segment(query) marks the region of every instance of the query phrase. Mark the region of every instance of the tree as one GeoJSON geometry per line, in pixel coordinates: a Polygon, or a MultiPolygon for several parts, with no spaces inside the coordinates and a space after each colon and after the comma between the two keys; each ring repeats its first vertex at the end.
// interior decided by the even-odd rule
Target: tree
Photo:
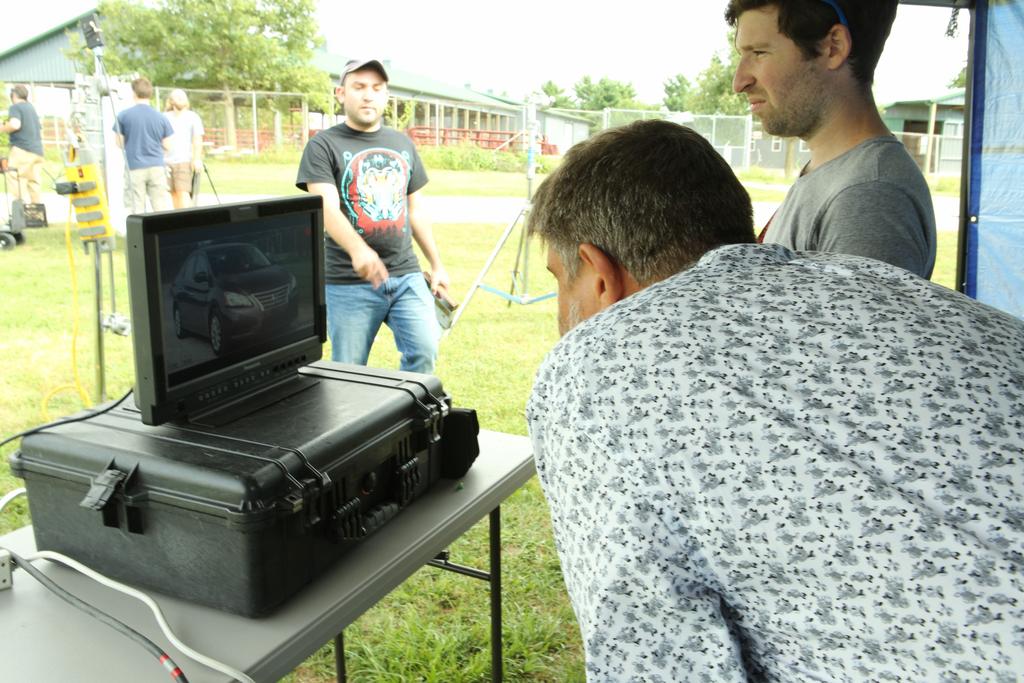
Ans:
{"type": "Polygon", "coordinates": [[[541,87],[541,91],[551,99],[549,107],[556,108],[569,109],[574,108],[574,103],[570,96],[565,93],[564,90],[552,81],[548,79],[541,87]]]}
{"type": "Polygon", "coordinates": [[[664,87],[665,97],[663,101],[665,107],[671,111],[682,112],[687,111],[690,107],[689,103],[691,98],[691,94],[692,84],[683,74],[679,74],[674,77],[664,82],[664,87]]]}
{"type": "Polygon", "coordinates": [[[744,115],[750,112],[746,98],[733,92],[733,79],[738,63],[738,53],[732,49],[728,63],[724,61],[718,54],[713,55],[709,64],[696,78],[696,87],[689,100],[690,111],[700,114],[744,115]]]}
{"type": "Polygon", "coordinates": [[[966,73],[967,67],[965,65],[960,72],[948,85],[949,88],[966,88],[966,73]]]}
{"type": "Polygon", "coordinates": [[[585,76],[573,86],[579,109],[599,111],[608,108],[620,108],[624,109],[635,108],[639,105],[644,108],[650,108],[645,105],[641,105],[636,100],[636,93],[632,84],[624,83],[603,77],[597,83],[593,82],[590,76],[585,76]]]}
{"type": "MultiPolygon", "coordinates": [[[[333,103],[329,75],[311,65],[312,50],[321,44],[314,19],[316,0],[218,0],[164,0],[143,4],[135,0],[102,0],[98,6],[105,45],[104,62],[108,72],[115,74],[143,74],[155,83],[223,91],[228,124],[229,144],[234,144],[234,102],[229,93],[235,90],[291,91],[306,94],[312,106],[327,109],[333,103]]],[[[92,61],[92,55],[83,49],[78,53],[89,65],[92,61]]]]}

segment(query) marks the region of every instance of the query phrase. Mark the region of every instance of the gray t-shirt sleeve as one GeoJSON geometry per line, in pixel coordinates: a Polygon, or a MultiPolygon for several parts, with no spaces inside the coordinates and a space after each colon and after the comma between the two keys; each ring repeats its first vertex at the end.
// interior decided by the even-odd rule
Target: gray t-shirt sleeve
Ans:
{"type": "Polygon", "coordinates": [[[817,250],[863,256],[894,264],[924,277],[930,277],[934,265],[931,246],[924,228],[929,223],[926,214],[900,186],[884,181],[870,181],[851,186],[839,192],[825,208],[817,225],[829,227],[818,235],[817,250]]]}

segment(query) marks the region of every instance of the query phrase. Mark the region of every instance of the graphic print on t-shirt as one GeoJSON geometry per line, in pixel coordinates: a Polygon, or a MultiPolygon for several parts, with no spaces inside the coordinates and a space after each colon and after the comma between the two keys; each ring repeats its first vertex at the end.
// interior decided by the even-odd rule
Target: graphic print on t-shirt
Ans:
{"type": "Polygon", "coordinates": [[[406,194],[410,178],[410,164],[407,154],[384,148],[371,148],[353,155],[349,152],[344,152],[345,170],[342,180],[342,199],[354,228],[361,235],[371,235],[379,233],[380,237],[396,237],[405,233],[407,229],[406,210],[406,194]]]}

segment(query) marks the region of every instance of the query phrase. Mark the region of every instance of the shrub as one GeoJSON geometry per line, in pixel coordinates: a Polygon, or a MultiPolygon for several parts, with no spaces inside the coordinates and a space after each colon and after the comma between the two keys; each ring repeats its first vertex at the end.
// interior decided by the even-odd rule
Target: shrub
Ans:
{"type": "MultiPolygon", "coordinates": [[[[463,171],[482,171],[525,172],[527,160],[526,152],[511,152],[487,150],[471,144],[453,146],[432,147],[424,146],[419,148],[420,155],[427,167],[433,169],[463,171]]],[[[557,164],[560,157],[548,157],[538,155],[536,159],[537,173],[549,173],[557,164]]]]}

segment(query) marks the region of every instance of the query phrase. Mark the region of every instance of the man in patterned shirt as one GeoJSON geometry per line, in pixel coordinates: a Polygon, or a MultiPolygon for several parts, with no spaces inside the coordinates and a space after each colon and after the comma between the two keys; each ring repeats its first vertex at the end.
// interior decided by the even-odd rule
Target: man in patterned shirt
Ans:
{"type": "Polygon", "coordinates": [[[605,132],[573,148],[536,194],[529,227],[548,244],[548,265],[558,282],[561,340],[541,366],[527,410],[538,473],[547,499],[567,588],[581,629],[590,681],[1019,681],[1024,663],[1024,322],[888,264],[859,256],[793,252],[779,245],[753,245],[750,201],[726,164],[700,136],[668,122],[647,121],[605,132]]]}

